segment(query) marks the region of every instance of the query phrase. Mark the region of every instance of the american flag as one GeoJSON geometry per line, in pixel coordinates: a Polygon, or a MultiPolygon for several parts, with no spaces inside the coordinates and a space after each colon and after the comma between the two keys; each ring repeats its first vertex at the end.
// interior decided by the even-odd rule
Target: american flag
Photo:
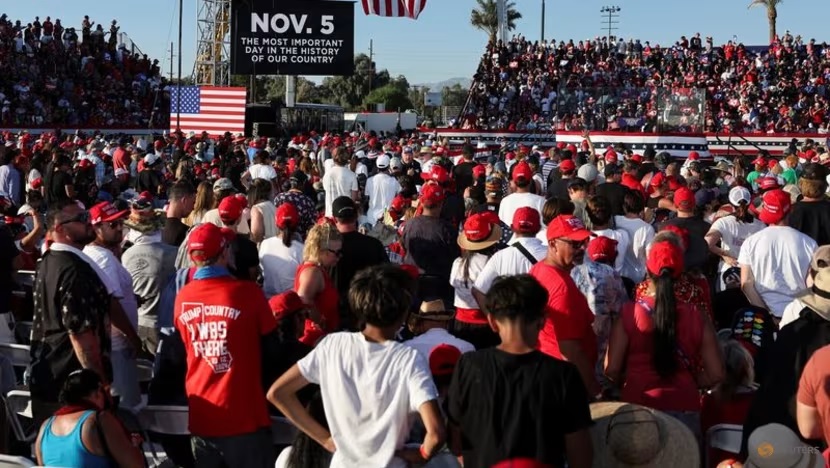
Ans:
{"type": "Polygon", "coordinates": [[[426,6],[426,0],[362,0],[363,9],[366,15],[374,15],[388,17],[407,17],[413,19],[417,19],[420,14],[426,6]]]}
{"type": "Polygon", "coordinates": [[[180,86],[171,86],[170,91],[171,100],[170,123],[170,131],[175,132],[178,126],[183,133],[193,132],[198,133],[205,131],[211,134],[221,134],[225,132],[238,133],[244,133],[245,121],[246,89],[242,87],[180,86]],[[181,93],[181,108],[178,107],[179,93],[181,93]],[[180,109],[180,120],[177,126],[177,114],[180,109]]]}

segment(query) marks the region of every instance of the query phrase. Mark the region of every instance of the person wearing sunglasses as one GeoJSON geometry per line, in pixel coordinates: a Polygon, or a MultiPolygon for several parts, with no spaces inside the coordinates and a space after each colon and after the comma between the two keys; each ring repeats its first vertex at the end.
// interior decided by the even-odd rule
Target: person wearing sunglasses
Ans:
{"type": "Polygon", "coordinates": [[[304,245],[303,262],[299,265],[295,278],[294,289],[305,304],[309,306],[311,316],[305,322],[305,332],[300,341],[313,346],[316,342],[326,334],[340,329],[339,295],[336,285],[331,276],[330,271],[339,261],[342,255],[342,236],[333,223],[324,222],[313,227],[309,233],[304,245]]]}
{"type": "Polygon", "coordinates": [[[572,362],[577,368],[590,395],[599,396],[602,389],[597,381],[594,369],[598,356],[597,339],[593,326],[594,316],[586,299],[570,275],[572,269],[583,262],[591,231],[587,230],[581,219],[572,215],[559,215],[551,221],[547,228],[548,250],[546,258],[536,264],[530,269],[530,273],[548,292],[545,323],[539,335],[539,349],[546,354],[572,362]]]}
{"type": "MultiPolygon", "coordinates": [[[[90,209],[90,219],[95,235],[95,240],[85,246],[83,250],[104,272],[107,276],[114,279],[115,290],[113,294],[121,305],[134,330],[138,328],[138,306],[133,287],[133,280],[128,270],[119,261],[123,236],[124,219],[129,215],[127,210],[119,210],[109,202],[100,202],[90,209]]],[[[125,334],[114,328],[110,333],[112,350],[113,374],[113,392],[120,397],[119,403],[122,407],[133,408],[141,403],[141,397],[134,351],[125,334]]]]}

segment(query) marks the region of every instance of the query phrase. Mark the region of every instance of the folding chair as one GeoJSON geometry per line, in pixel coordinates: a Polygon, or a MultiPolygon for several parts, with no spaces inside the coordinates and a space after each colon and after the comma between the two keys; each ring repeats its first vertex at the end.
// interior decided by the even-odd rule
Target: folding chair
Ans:
{"type": "Polygon", "coordinates": [[[14,367],[20,367],[25,368],[29,366],[31,360],[30,351],[30,347],[31,346],[11,343],[0,343],[0,354],[4,355],[11,362],[14,367]]]}
{"type": "Polygon", "coordinates": [[[271,416],[273,442],[275,446],[287,446],[292,445],[297,434],[298,430],[287,418],[275,416],[271,416]]]}
{"type": "Polygon", "coordinates": [[[160,405],[147,405],[138,414],[138,420],[144,433],[145,447],[143,451],[150,466],[161,466],[167,458],[167,454],[163,450],[159,450],[160,446],[150,440],[148,432],[152,432],[164,435],[175,435],[186,436],[190,435],[188,424],[188,416],[189,410],[187,406],[160,405]]]}
{"type": "Polygon", "coordinates": [[[739,455],[741,447],[743,429],[741,425],[727,424],[717,424],[708,429],[706,436],[705,459],[707,468],[711,465],[710,454],[711,449],[715,449],[739,455]]]}
{"type": "Polygon", "coordinates": [[[37,434],[38,428],[32,420],[31,396],[29,391],[21,390],[11,390],[4,398],[5,407],[9,423],[16,437],[20,442],[29,443],[34,441],[37,434]]]}
{"type": "Polygon", "coordinates": [[[20,456],[16,456],[6,455],[0,454],[0,468],[28,468],[37,466],[32,461],[24,457],[20,456]]]}
{"type": "Polygon", "coordinates": [[[153,377],[154,373],[154,363],[146,359],[137,359],[136,363],[138,374],[138,381],[141,383],[147,383],[151,381],[153,377]]]}

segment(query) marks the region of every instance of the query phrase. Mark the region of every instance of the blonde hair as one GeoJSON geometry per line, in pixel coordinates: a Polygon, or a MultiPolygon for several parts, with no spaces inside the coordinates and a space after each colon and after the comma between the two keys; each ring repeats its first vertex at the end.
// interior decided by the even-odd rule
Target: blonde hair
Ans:
{"type": "Polygon", "coordinates": [[[190,226],[194,225],[196,220],[200,220],[203,215],[213,207],[214,199],[214,193],[212,189],[212,184],[208,182],[201,182],[198,186],[193,209],[190,215],[186,218],[185,223],[190,226]]]}
{"type": "Polygon", "coordinates": [[[319,261],[322,251],[328,248],[332,242],[342,241],[342,237],[335,225],[325,222],[324,223],[315,225],[309,232],[303,250],[303,260],[307,262],[315,262],[319,261]]]}

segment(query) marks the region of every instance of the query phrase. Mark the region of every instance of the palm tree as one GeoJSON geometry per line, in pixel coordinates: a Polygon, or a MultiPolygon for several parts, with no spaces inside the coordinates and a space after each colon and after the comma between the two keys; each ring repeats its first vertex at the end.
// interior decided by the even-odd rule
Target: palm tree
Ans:
{"type": "MultiPolygon", "coordinates": [[[[479,29],[487,33],[490,42],[495,42],[498,35],[498,9],[496,0],[477,0],[478,7],[471,11],[470,23],[474,28],[479,29]]],[[[523,17],[515,8],[515,2],[506,0],[505,7],[507,11],[507,27],[510,32],[516,28],[516,21],[523,17]]]]}
{"type": "Polygon", "coordinates": [[[751,8],[757,6],[762,6],[766,8],[769,25],[769,39],[771,45],[774,42],[777,36],[776,31],[777,7],[781,4],[783,0],[752,0],[747,8],[751,8]]]}

